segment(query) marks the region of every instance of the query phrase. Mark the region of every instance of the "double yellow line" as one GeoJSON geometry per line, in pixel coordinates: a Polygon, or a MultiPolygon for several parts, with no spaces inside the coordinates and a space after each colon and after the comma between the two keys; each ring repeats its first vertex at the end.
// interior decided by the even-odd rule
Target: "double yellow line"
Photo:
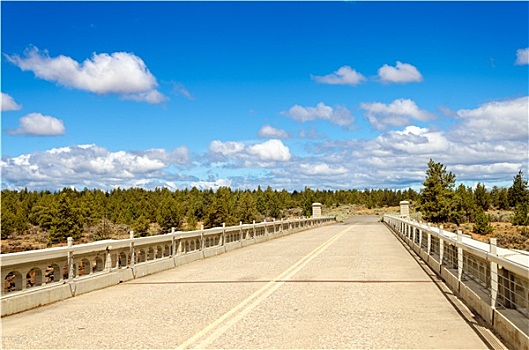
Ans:
{"type": "Polygon", "coordinates": [[[293,265],[227,312],[183,343],[179,345],[178,349],[197,348],[205,348],[217,339],[242,318],[255,308],[265,299],[273,293],[285,283],[284,281],[289,279],[325,250],[343,235],[355,226],[351,225],[320,245],[293,265]]]}

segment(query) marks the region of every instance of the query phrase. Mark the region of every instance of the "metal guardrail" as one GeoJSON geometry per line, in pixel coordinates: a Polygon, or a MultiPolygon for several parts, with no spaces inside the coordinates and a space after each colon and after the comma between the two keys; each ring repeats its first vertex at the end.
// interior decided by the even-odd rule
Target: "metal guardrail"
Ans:
{"type": "Polygon", "coordinates": [[[1,276],[3,282],[1,299],[2,303],[2,316],[89,291],[94,290],[176,266],[183,263],[215,255],[244,246],[335,221],[335,217],[318,217],[280,220],[226,227],[221,227],[183,232],[173,230],[169,233],[153,236],[136,238],[131,230],[130,239],[97,241],[93,243],[74,245],[72,239],[68,238],[68,246],[8,254],[0,254],[1,276]],[[62,290],[63,296],[53,295],[53,288],[63,288],[66,284],[70,287],[70,292],[62,290]],[[45,300],[33,297],[37,293],[46,294],[45,300]],[[24,298],[24,302],[17,302],[24,298]]]}
{"type": "Polygon", "coordinates": [[[475,240],[459,231],[455,233],[444,230],[443,226],[435,227],[400,216],[384,215],[384,222],[434,270],[456,292],[494,329],[498,328],[500,333],[505,331],[505,324],[497,325],[501,318],[506,318],[516,330],[516,336],[506,334],[506,338],[517,338],[512,343],[515,348],[529,346],[529,252],[502,248],[497,247],[496,239],[491,238],[489,243],[475,240]]]}

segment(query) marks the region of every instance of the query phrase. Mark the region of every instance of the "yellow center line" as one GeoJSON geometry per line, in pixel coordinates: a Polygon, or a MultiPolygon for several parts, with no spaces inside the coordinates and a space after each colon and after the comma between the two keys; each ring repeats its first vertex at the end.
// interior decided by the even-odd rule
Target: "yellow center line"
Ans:
{"type": "Polygon", "coordinates": [[[198,345],[192,348],[203,348],[207,346],[224,333],[243,317],[258,305],[266,298],[274,292],[290,278],[297,273],[344,234],[353,228],[353,224],[332,237],[323,243],[272,280],[223,315],[190,338],[179,346],[178,349],[190,348],[192,344],[197,343],[201,338],[205,337],[198,345]],[[205,336],[214,330],[216,330],[207,337],[205,336]]]}

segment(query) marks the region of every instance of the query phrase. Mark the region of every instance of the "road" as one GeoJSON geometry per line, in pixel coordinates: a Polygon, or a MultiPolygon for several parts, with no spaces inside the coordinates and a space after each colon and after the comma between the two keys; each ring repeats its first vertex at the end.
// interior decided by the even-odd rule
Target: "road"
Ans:
{"type": "Polygon", "coordinates": [[[4,349],[79,348],[146,348],[173,349],[177,348],[282,349],[366,348],[375,349],[397,348],[416,349],[484,349],[488,348],[471,323],[464,320],[438,285],[436,278],[427,273],[398,240],[376,217],[356,217],[343,223],[316,228],[184,265],[173,269],[2,319],[2,344],[4,349]]]}

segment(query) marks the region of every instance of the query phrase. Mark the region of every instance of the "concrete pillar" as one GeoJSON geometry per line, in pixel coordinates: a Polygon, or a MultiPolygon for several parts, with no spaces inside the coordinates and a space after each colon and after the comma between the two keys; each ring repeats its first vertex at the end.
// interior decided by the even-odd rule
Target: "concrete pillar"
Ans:
{"type": "Polygon", "coordinates": [[[439,262],[441,266],[443,265],[444,251],[444,240],[442,239],[443,233],[443,225],[440,225],[439,228],[439,262]]]}
{"type": "Polygon", "coordinates": [[[136,258],[135,256],[134,237],[134,231],[130,231],[129,233],[130,245],[130,254],[129,252],[130,260],[130,266],[133,267],[135,266],[135,262],[136,258]]]}
{"type": "Polygon", "coordinates": [[[111,251],[112,247],[113,246],[107,246],[106,249],[106,253],[104,270],[108,272],[111,271],[112,267],[111,251]]]}
{"type": "Polygon", "coordinates": [[[462,236],[462,232],[461,230],[457,230],[457,241],[458,245],[457,245],[458,265],[458,280],[460,283],[462,279],[463,269],[463,259],[462,236]]]}
{"type": "Polygon", "coordinates": [[[226,237],[226,224],[224,223],[222,223],[222,228],[223,228],[222,232],[222,236],[221,241],[222,239],[221,245],[225,245],[226,237]]]}
{"type": "Polygon", "coordinates": [[[407,219],[409,218],[409,202],[407,201],[401,201],[400,204],[400,216],[407,219]]]}
{"type": "MultiPolygon", "coordinates": [[[[67,240],[68,248],[69,248],[68,253],[68,281],[72,281],[75,276],[73,255],[73,238],[68,236],[67,240]]],[[[22,284],[23,290],[25,287],[25,280],[24,278],[24,283],[22,284]]]]}
{"type": "Polygon", "coordinates": [[[201,232],[200,245],[200,250],[203,251],[204,251],[205,247],[204,230],[204,225],[201,225],[201,229],[200,227],[201,232]]]}
{"type": "MultiPolygon", "coordinates": [[[[498,279],[498,263],[491,261],[490,265],[491,277],[491,287],[490,285],[491,293],[491,311],[490,320],[493,321],[493,311],[495,310],[497,301],[498,291],[499,286],[498,279]]],[[[490,255],[497,256],[497,238],[490,238],[490,255]]]]}
{"type": "Polygon", "coordinates": [[[172,238],[171,243],[171,257],[172,257],[176,256],[178,247],[177,248],[177,244],[175,236],[175,229],[173,226],[171,229],[171,234],[172,238]]]}
{"type": "Polygon", "coordinates": [[[317,202],[312,204],[312,217],[315,218],[320,217],[322,216],[321,212],[322,204],[317,202]]]}

